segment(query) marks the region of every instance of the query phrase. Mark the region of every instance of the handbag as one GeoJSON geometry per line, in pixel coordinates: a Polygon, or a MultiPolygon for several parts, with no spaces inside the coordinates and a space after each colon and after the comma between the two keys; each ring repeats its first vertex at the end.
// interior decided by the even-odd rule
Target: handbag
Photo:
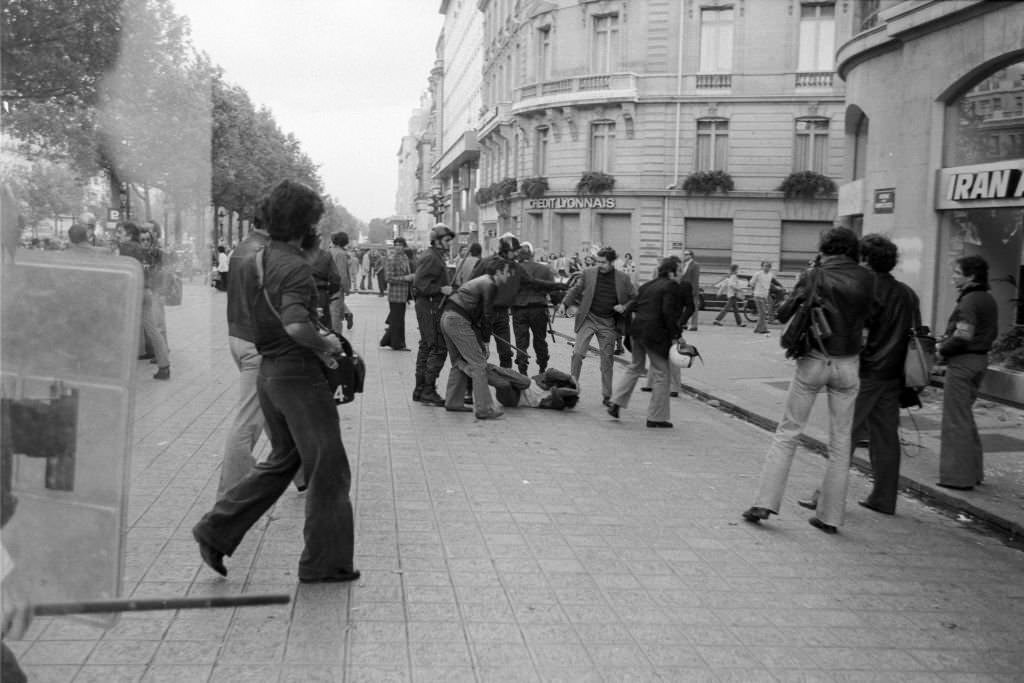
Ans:
{"type": "MultiPolygon", "coordinates": [[[[823,343],[831,334],[831,329],[818,294],[818,287],[820,276],[818,269],[814,267],[808,277],[809,285],[806,297],[789,319],[787,326],[780,339],[780,344],[786,351],[786,358],[799,358],[807,355],[816,345],[824,354],[825,350],[823,343]]],[[[784,303],[777,316],[780,321],[784,321],[789,307],[784,303]]]]}
{"type": "Polygon", "coordinates": [[[929,385],[931,373],[935,363],[936,338],[930,334],[930,327],[919,325],[910,330],[906,356],[904,366],[904,386],[919,391],[929,385]]]}

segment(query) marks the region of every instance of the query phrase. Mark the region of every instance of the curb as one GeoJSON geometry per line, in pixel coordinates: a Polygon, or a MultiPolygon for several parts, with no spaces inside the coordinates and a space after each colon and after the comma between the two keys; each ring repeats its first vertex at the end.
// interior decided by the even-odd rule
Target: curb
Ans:
{"type": "MultiPolygon", "coordinates": [[[[1008,535],[1011,542],[1024,537],[1024,526],[960,498],[951,495],[939,488],[910,479],[901,473],[899,480],[899,488],[927,501],[949,514],[960,512],[971,516],[995,532],[1008,535]]],[[[779,422],[681,381],[681,391],[723,412],[770,432],[775,432],[779,422]]],[[[828,443],[802,433],[798,440],[801,446],[827,459],[828,443]]],[[[864,475],[873,475],[869,459],[854,454],[851,458],[851,465],[864,475]]],[[[628,361],[617,356],[612,359],[622,365],[628,365],[628,361]]],[[[555,335],[570,340],[574,338],[561,332],[554,331],[555,335]]],[[[933,386],[942,386],[933,382],[933,386]]]]}

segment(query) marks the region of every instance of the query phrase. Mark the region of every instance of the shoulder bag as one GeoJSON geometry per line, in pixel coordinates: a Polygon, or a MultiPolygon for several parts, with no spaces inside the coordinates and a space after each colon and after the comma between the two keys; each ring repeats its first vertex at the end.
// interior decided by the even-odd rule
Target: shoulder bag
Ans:
{"type": "MultiPolygon", "coordinates": [[[[818,292],[821,275],[817,267],[808,274],[808,284],[805,298],[793,313],[780,340],[781,347],[785,349],[787,358],[799,358],[807,355],[816,346],[825,354],[824,342],[831,334],[831,329],[826,317],[818,292]]],[[[780,309],[780,317],[784,314],[780,309]]]]}
{"type": "Polygon", "coordinates": [[[915,326],[908,331],[909,338],[904,366],[904,385],[918,392],[929,385],[931,373],[935,363],[936,338],[930,334],[930,328],[920,324],[919,311],[915,311],[915,326]]]}
{"type": "MultiPolygon", "coordinates": [[[[352,402],[355,398],[355,394],[363,392],[364,388],[366,369],[365,363],[345,337],[326,327],[317,320],[311,318],[310,322],[316,327],[321,336],[331,335],[337,337],[342,347],[340,353],[334,354],[314,351],[320,362],[332,394],[335,403],[340,405],[352,402]]],[[[263,293],[267,304],[273,314],[281,321],[281,315],[269,298],[269,294],[263,285],[264,266],[263,261],[265,255],[263,247],[254,254],[258,286],[263,293]]]]}

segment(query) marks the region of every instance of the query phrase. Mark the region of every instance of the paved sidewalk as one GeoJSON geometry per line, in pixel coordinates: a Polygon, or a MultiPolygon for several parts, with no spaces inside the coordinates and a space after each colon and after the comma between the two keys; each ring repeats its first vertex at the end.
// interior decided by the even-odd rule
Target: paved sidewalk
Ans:
{"type": "MultiPolygon", "coordinates": [[[[942,507],[969,515],[1019,541],[1024,539],[1024,410],[983,399],[977,402],[975,413],[985,452],[985,483],[971,491],[956,491],[937,487],[942,405],[942,387],[930,387],[922,396],[923,408],[901,411],[901,438],[904,450],[901,466],[901,487],[926,497],[942,507]]],[[[685,337],[701,350],[705,362],[683,372],[683,390],[772,431],[782,415],[789,383],[794,371],[794,363],[785,359],[779,344],[782,326],[773,324],[771,335],[753,335],[751,325],[741,329],[729,323],[722,327],[712,326],[710,313],[704,311],[701,316],[707,319],[696,333],[688,332],[685,337]]],[[[828,437],[827,403],[823,395],[813,409],[807,433],[807,445],[824,455],[828,437]]],[[[858,448],[853,457],[855,466],[870,473],[867,448],[858,448]]],[[[571,320],[556,320],[556,330],[571,334],[571,320]]]]}
{"type": "MultiPolygon", "coordinates": [[[[287,606],[131,614],[107,631],[70,619],[38,618],[24,639],[10,644],[34,681],[304,682],[309,681],[887,681],[1019,681],[1024,663],[1024,554],[914,498],[901,497],[896,517],[880,516],[852,505],[838,537],[814,530],[794,501],[821,481],[824,459],[801,448],[780,515],[757,527],[739,520],[753,495],[767,441],[766,431],[690,397],[672,399],[674,430],[645,429],[646,394],[639,394],[617,422],[600,405],[596,359],[585,361],[581,404],[573,412],[509,409],[504,420],[484,421],[411,402],[414,355],[378,349],[387,300],[370,294],[350,298],[357,322],[350,337],[369,362],[366,393],[338,411],[353,470],[360,581],[346,585],[299,585],[296,578],[304,499],[292,489],[254,526],[221,578],[202,565],[189,529],[214,501],[225,430],[233,415],[237,376],[227,349],[223,294],[197,284],[185,286],[185,306],[167,309],[173,379],[157,383],[139,363],[124,594],[137,597],[284,592],[293,598],[287,606]]],[[[789,369],[771,338],[751,340],[742,330],[709,328],[693,336],[708,364],[687,372],[686,382],[724,400],[778,414],[789,369]]],[[[554,345],[551,366],[569,368],[569,345],[554,345]]],[[[851,476],[850,501],[865,495],[869,481],[857,473],[851,476]]],[[[410,343],[417,341],[412,310],[407,317],[410,343]]]]}

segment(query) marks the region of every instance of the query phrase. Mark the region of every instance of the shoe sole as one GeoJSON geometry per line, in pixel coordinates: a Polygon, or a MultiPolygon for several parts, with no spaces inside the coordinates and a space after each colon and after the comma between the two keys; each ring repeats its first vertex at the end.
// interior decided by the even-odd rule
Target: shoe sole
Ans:
{"type": "Polygon", "coordinates": [[[357,570],[352,572],[336,576],[319,578],[299,578],[299,582],[303,584],[330,583],[340,583],[349,582],[357,580],[361,577],[361,572],[357,570]]]}

